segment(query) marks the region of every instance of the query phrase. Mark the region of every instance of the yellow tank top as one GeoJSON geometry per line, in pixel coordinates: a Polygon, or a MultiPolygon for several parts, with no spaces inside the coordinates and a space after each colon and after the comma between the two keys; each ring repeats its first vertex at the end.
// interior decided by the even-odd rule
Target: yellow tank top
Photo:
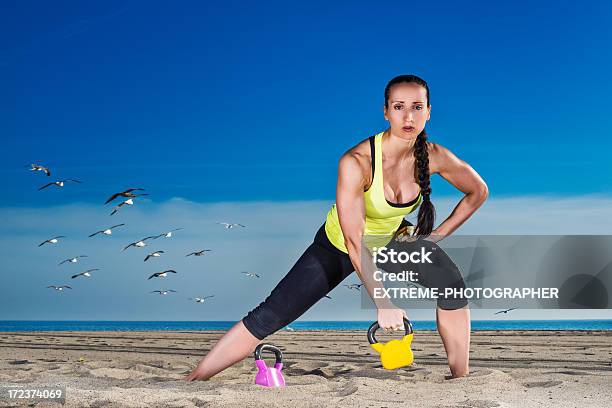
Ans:
{"type": "MultiPolygon", "coordinates": [[[[368,247],[380,247],[386,245],[391,239],[393,234],[399,227],[405,215],[410,214],[420,205],[422,198],[420,190],[415,199],[408,203],[402,204],[397,204],[387,201],[384,194],[382,152],[382,137],[383,131],[369,138],[371,150],[373,179],[370,187],[364,192],[365,210],[365,221],[364,238],[368,247]]],[[[343,252],[348,253],[340,225],[336,204],[333,204],[327,215],[325,226],[326,235],[332,244],[343,252]]]]}

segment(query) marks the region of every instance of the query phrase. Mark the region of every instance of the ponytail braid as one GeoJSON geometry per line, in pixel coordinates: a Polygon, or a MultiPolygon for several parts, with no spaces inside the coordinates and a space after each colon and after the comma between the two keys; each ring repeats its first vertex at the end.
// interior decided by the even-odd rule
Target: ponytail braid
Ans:
{"type": "Polygon", "coordinates": [[[415,231],[415,235],[420,236],[429,236],[432,232],[435,220],[435,209],[430,199],[431,192],[429,166],[429,157],[427,145],[427,135],[424,129],[418,136],[416,141],[414,150],[415,162],[415,178],[420,186],[422,198],[422,202],[419,208],[417,225],[415,231]]]}

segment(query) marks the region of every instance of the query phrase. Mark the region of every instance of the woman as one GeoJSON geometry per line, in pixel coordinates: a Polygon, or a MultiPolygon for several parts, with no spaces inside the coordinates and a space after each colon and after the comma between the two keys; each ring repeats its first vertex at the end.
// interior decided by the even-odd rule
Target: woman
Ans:
{"type": "MultiPolygon", "coordinates": [[[[456,157],[446,148],[428,141],[424,128],[431,111],[428,84],[415,75],[403,75],[390,80],[385,89],[384,117],[390,123],[387,130],[361,142],[346,152],[339,161],[336,204],[331,207],[325,223],[318,231],[313,242],[266,299],[226,333],[185,380],[205,380],[250,355],[261,340],[295,320],[355,270],[377,307],[377,321],[384,330],[401,330],[406,313],[387,300],[374,297],[374,289],[383,285],[373,279],[373,263],[364,262],[362,240],[364,236],[392,235],[405,230],[408,224],[403,217],[420,206],[414,235],[435,242],[452,233],[480,207],[488,196],[488,189],[481,177],[467,164],[456,157]],[[433,230],[435,211],[430,199],[430,175],[437,173],[465,194],[448,218],[433,230]]],[[[436,312],[437,327],[446,350],[449,366],[453,377],[467,376],[469,372],[470,315],[466,301],[463,307],[441,307],[439,302],[436,312]]]]}

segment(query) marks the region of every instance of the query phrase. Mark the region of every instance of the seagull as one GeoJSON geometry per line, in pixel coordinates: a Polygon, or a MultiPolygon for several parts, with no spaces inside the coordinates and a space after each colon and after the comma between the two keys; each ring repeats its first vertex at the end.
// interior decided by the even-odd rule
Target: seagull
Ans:
{"type": "Polygon", "coordinates": [[[159,293],[161,295],[166,295],[170,292],[175,292],[176,294],[176,291],[172,290],[156,290],[149,293],[159,293]]]}
{"type": "Polygon", "coordinates": [[[149,276],[148,280],[149,280],[155,277],[156,278],[164,278],[166,277],[168,273],[172,273],[176,274],[177,272],[173,270],[166,270],[164,271],[155,273],[150,276],[149,276]]]}
{"type": "Polygon", "coordinates": [[[186,257],[191,256],[204,256],[205,254],[205,252],[209,252],[213,250],[208,249],[204,249],[202,250],[193,252],[186,255],[186,257]]]}
{"type": "Polygon", "coordinates": [[[217,224],[225,225],[223,226],[227,229],[230,229],[236,227],[245,227],[247,226],[237,223],[231,223],[221,222],[217,222],[217,224]]]}
{"type": "Polygon", "coordinates": [[[163,236],[167,238],[168,238],[172,237],[172,233],[179,230],[181,230],[184,228],[177,228],[167,232],[163,233],[156,236],[156,238],[158,238],[163,236]]]}
{"type": "Polygon", "coordinates": [[[39,191],[49,186],[54,185],[58,187],[63,187],[65,183],[65,182],[70,181],[78,183],[81,183],[81,181],[74,179],[62,179],[64,180],[60,180],[46,184],[47,185],[42,186],[38,189],[39,191]]]}
{"type": "Polygon", "coordinates": [[[214,295],[209,295],[211,296],[206,296],[202,298],[197,297],[195,298],[189,298],[189,300],[193,300],[197,303],[202,303],[206,300],[205,299],[214,297],[214,295]]]}
{"type": "Polygon", "coordinates": [[[45,172],[47,176],[49,176],[51,175],[50,170],[46,167],[32,163],[31,165],[30,163],[30,170],[33,171],[43,171],[45,172]]]}
{"type": "Polygon", "coordinates": [[[118,227],[126,225],[123,223],[119,224],[118,224],[103,230],[100,230],[88,236],[91,237],[101,233],[107,235],[111,235],[112,233],[112,229],[118,227]]]}
{"type": "Polygon", "coordinates": [[[137,195],[133,195],[133,197],[126,200],[115,206],[110,214],[111,215],[113,215],[118,212],[118,211],[122,206],[127,205],[133,205],[134,203],[133,198],[139,197],[142,196],[146,196],[149,194],[135,194],[137,195]]]}
{"type": "Polygon", "coordinates": [[[350,285],[345,284],[342,286],[345,286],[350,289],[353,290],[359,290],[362,285],[363,287],[363,284],[348,284],[350,285]]]}
{"type": "Polygon", "coordinates": [[[44,241],[38,245],[40,247],[47,243],[51,244],[55,244],[58,242],[59,238],[65,238],[65,236],[58,236],[51,238],[44,241]]]}
{"type": "Polygon", "coordinates": [[[163,252],[164,254],[164,251],[160,250],[161,251],[156,251],[148,254],[145,258],[144,260],[145,262],[149,259],[153,257],[160,257],[163,252]]]}
{"type": "Polygon", "coordinates": [[[506,314],[510,311],[518,309],[516,308],[509,308],[511,309],[502,310],[495,313],[494,314],[494,315],[504,313],[502,314],[506,314]]]}
{"type": "Polygon", "coordinates": [[[73,289],[71,287],[67,285],[60,286],[50,285],[52,286],[47,286],[47,288],[52,288],[56,290],[57,291],[61,291],[65,288],[69,289],[73,289]]]}
{"type": "Polygon", "coordinates": [[[247,276],[255,278],[260,278],[260,275],[254,273],[246,272],[241,272],[241,273],[246,275],[247,276]]]}
{"type": "Polygon", "coordinates": [[[122,197],[133,198],[138,196],[131,192],[134,191],[144,191],[144,189],[140,188],[131,188],[124,191],[117,193],[113,194],[110,198],[109,197],[105,203],[106,204],[107,204],[112,201],[116,198],[120,196],[122,197]]]}
{"type": "Polygon", "coordinates": [[[58,266],[68,262],[71,263],[77,263],[79,258],[87,257],[87,255],[80,255],[75,257],[67,259],[59,263],[58,266]]]}
{"type": "Polygon", "coordinates": [[[141,247],[139,248],[146,246],[146,244],[147,243],[143,242],[149,239],[156,239],[156,236],[148,236],[150,237],[146,237],[138,241],[133,242],[123,248],[122,251],[124,251],[130,247],[134,246],[135,247],[141,247]]]}
{"type": "Polygon", "coordinates": [[[99,270],[100,269],[90,269],[88,270],[83,272],[75,275],[71,276],[71,279],[74,279],[80,276],[91,277],[91,272],[99,270]]]}

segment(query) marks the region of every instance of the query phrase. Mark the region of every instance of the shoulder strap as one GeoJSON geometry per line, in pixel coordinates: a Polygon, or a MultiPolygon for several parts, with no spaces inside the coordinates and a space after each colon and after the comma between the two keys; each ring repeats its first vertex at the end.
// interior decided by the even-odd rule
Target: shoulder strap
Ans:
{"type": "Polygon", "coordinates": [[[375,164],[376,159],[375,156],[375,136],[370,136],[369,139],[371,151],[371,159],[372,179],[372,185],[374,180],[375,164]]]}

